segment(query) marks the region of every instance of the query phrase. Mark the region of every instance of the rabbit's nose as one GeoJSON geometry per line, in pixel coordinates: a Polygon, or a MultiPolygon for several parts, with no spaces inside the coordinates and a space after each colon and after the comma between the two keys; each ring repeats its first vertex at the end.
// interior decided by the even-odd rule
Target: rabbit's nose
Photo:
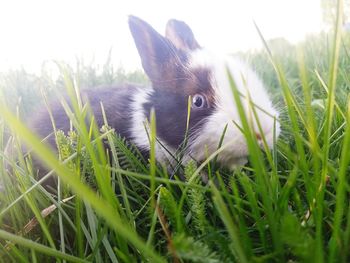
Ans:
{"type": "Polygon", "coordinates": [[[257,132],[255,134],[257,141],[258,144],[261,149],[265,148],[264,147],[263,139],[261,134],[257,132]]]}
{"type": "Polygon", "coordinates": [[[262,140],[262,136],[260,135],[261,134],[256,132],[255,135],[258,141],[261,141],[262,140]]]}

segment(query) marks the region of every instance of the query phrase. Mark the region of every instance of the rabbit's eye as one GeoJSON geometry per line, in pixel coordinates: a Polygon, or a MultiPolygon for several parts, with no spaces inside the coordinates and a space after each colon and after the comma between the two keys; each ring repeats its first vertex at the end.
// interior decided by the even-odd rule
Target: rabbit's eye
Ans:
{"type": "Polygon", "coordinates": [[[205,96],[204,96],[200,94],[195,94],[192,99],[192,107],[195,108],[202,108],[206,107],[207,104],[205,96]]]}

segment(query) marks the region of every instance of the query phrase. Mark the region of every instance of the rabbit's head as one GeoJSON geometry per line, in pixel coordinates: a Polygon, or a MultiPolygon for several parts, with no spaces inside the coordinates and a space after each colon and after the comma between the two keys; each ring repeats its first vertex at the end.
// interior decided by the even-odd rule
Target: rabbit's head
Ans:
{"type": "MultiPolygon", "coordinates": [[[[148,117],[152,108],[156,111],[157,135],[161,143],[174,153],[179,149],[183,142],[187,141],[185,152],[185,160],[193,159],[200,161],[218,149],[223,133],[224,133],[222,144],[225,149],[218,155],[218,161],[224,165],[230,167],[245,163],[248,155],[247,143],[242,128],[242,123],[237,105],[231,88],[236,88],[239,93],[245,115],[251,130],[261,145],[264,140],[269,148],[273,147],[274,137],[279,136],[280,128],[278,119],[278,113],[274,108],[262,81],[252,69],[244,62],[231,56],[225,57],[215,55],[199,45],[188,25],[181,21],[175,20],[170,20],[167,25],[165,37],[156,32],[151,26],[142,20],[132,16],[129,20],[129,26],[141,59],[142,65],[152,84],[151,88],[135,99],[138,109],[144,112],[136,118],[148,117]],[[235,85],[230,85],[229,74],[233,78],[235,85]]],[[[136,144],[145,148],[149,147],[146,133],[139,128],[133,131],[136,144]]]]}

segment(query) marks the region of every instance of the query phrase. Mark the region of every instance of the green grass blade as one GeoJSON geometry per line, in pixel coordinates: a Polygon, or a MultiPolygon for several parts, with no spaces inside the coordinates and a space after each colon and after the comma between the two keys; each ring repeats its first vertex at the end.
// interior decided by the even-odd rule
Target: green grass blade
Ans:
{"type": "Polygon", "coordinates": [[[61,251],[42,245],[35,242],[13,234],[7,232],[3,230],[0,230],[0,238],[6,240],[13,242],[31,249],[42,253],[56,258],[63,259],[67,260],[71,262],[87,262],[89,261],[69,255],[61,252],[61,251]]]}
{"type": "Polygon", "coordinates": [[[10,127],[19,134],[22,139],[31,147],[33,148],[35,152],[45,164],[54,169],[59,176],[76,192],[78,196],[90,204],[100,216],[102,216],[106,221],[114,230],[119,235],[130,242],[142,252],[146,256],[151,258],[155,262],[163,262],[163,259],[150,248],[145,243],[128,225],[123,222],[119,215],[111,205],[100,197],[97,196],[92,190],[82,183],[74,173],[58,162],[54,154],[33,134],[16,118],[6,109],[2,106],[0,106],[0,114],[10,127]]]}
{"type": "Polygon", "coordinates": [[[234,255],[237,261],[242,263],[249,262],[244,252],[243,245],[241,244],[241,240],[239,236],[239,232],[236,225],[235,224],[232,220],[232,218],[220,193],[217,189],[212,183],[211,187],[213,195],[213,200],[214,204],[218,211],[220,215],[221,219],[224,223],[229,234],[232,243],[231,243],[234,253],[234,255]]]}

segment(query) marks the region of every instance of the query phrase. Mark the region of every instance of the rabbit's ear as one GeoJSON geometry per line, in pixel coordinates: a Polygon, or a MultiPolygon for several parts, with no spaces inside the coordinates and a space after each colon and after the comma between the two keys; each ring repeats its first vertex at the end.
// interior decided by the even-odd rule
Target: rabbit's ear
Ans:
{"type": "Polygon", "coordinates": [[[180,58],[175,47],[169,40],[162,36],[156,31],[147,23],[141,19],[134,16],[129,16],[129,27],[138,51],[141,58],[143,69],[144,67],[145,72],[151,80],[153,82],[159,82],[167,78],[167,77],[173,70],[174,65],[180,65],[181,63],[180,58]]]}
{"type": "Polygon", "coordinates": [[[185,51],[198,49],[201,47],[200,46],[196,40],[193,33],[191,29],[185,22],[173,19],[172,19],[168,21],[166,28],[166,36],[178,49],[187,50],[185,51]]]}

